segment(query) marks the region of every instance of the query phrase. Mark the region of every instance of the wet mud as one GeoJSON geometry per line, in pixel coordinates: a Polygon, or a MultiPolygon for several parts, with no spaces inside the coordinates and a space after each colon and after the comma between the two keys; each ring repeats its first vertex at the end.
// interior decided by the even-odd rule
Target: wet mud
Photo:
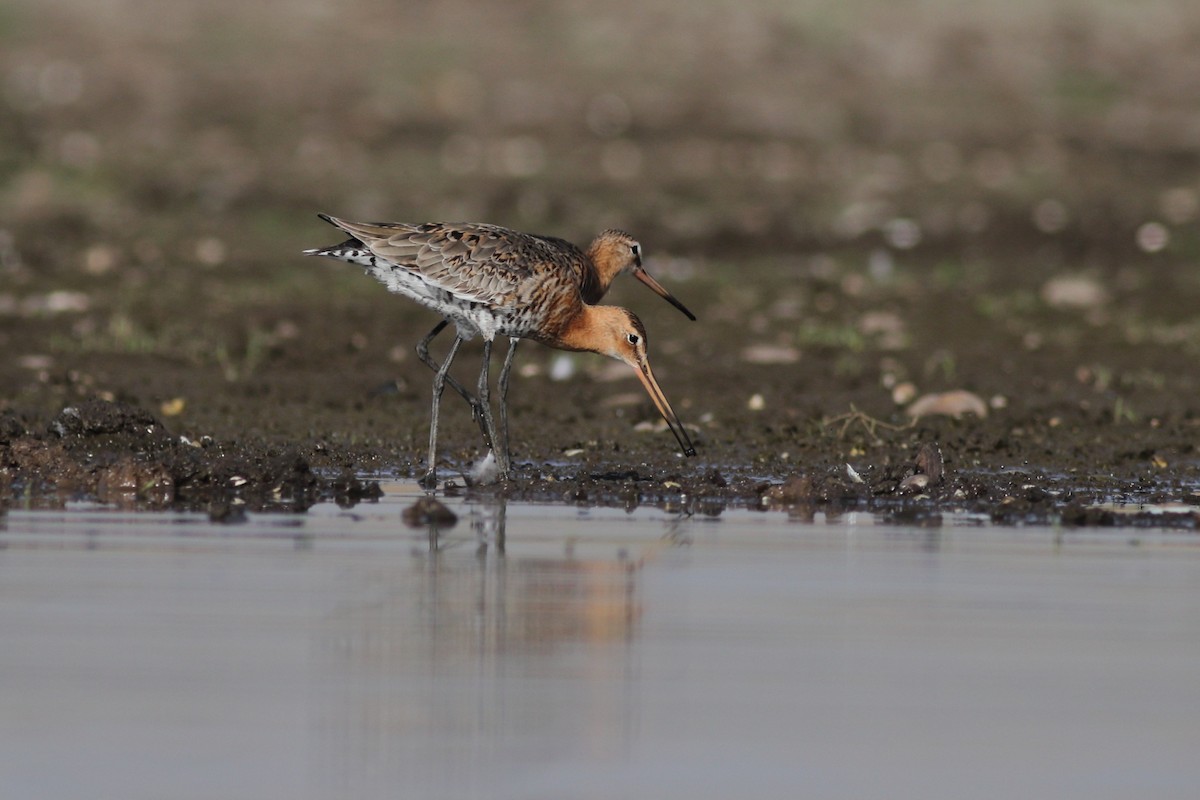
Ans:
{"type": "MultiPolygon", "coordinates": [[[[382,69],[358,19],[367,13],[382,31],[414,23],[354,2],[335,17],[279,17],[245,4],[196,4],[151,27],[78,1],[62,7],[18,2],[14,25],[0,27],[0,355],[0,507],[93,501],[133,508],[201,509],[232,523],[249,511],[301,512],[317,501],[364,502],[379,493],[370,476],[421,476],[425,466],[432,375],[411,349],[438,320],[350,267],[303,258],[301,250],[335,243],[317,211],[364,219],[487,221],[582,242],[606,227],[623,227],[640,239],[648,270],[699,316],[694,323],[632,281],[620,278],[604,302],[631,307],[647,325],[650,359],[663,390],[696,442],[697,457],[684,459],[628,368],[601,358],[521,345],[510,400],[515,478],[504,485],[474,485],[473,466],[484,455],[477,426],[453,392],[443,402],[438,491],[715,514],[734,505],[802,518],[866,511],[891,520],[936,525],[955,513],[1005,524],[1196,526],[1200,507],[1200,153],[1182,133],[1195,128],[1195,88],[1180,80],[1200,15],[1182,11],[1133,30],[1107,6],[1064,16],[1047,9],[998,24],[985,9],[967,15],[790,17],[773,4],[739,4],[736,31],[657,3],[663,23],[630,32],[631,5],[577,12],[496,9],[471,48],[453,14],[420,16],[429,51],[382,69]],[[677,32],[672,48],[659,48],[661,31],[677,32]],[[898,68],[901,53],[931,54],[898,68]]],[[[473,387],[481,348],[476,341],[462,348],[453,374],[473,387]]]]}
{"type": "MultiPolygon", "coordinates": [[[[1072,425],[1076,459],[1049,456],[1047,431],[1015,438],[1010,421],[963,419],[910,424],[884,434],[864,416],[858,422],[868,436],[814,421],[806,438],[788,424],[781,434],[757,432],[757,448],[789,446],[797,450],[785,467],[778,458],[750,467],[712,452],[722,445],[710,439],[699,458],[685,460],[673,451],[665,435],[642,441],[631,431],[624,442],[579,442],[592,449],[577,463],[561,453],[540,463],[517,456],[517,476],[503,484],[473,485],[470,460],[442,463],[439,491],[449,494],[502,495],[511,498],[580,506],[657,507],[672,513],[718,516],[729,506],[756,509],[802,521],[854,512],[873,512],[884,522],[938,526],[952,513],[998,524],[1060,523],[1067,526],[1164,526],[1193,529],[1200,525],[1200,496],[1191,467],[1182,478],[1152,465],[1155,454],[1172,452],[1168,437],[1116,456],[1134,462],[1123,470],[1094,470],[1090,457],[1106,425],[1072,425]],[[1039,453],[1046,467],[1032,466],[1025,456],[1039,453]]],[[[283,435],[274,441],[184,436],[140,405],[92,398],[67,406],[46,421],[6,413],[0,416],[0,506],[52,507],[83,499],[131,509],[205,510],[215,522],[237,523],[250,511],[301,513],[316,502],[333,501],[347,507],[381,496],[371,473],[418,477],[424,467],[419,455],[373,445],[340,445],[283,435]]],[[[553,405],[539,427],[543,452],[573,441],[571,425],[555,424],[553,405]]],[[[414,521],[436,518],[439,506],[411,509],[414,521]]],[[[754,432],[735,448],[748,456],[756,449],[754,432]]],[[[304,425],[302,409],[292,421],[304,425]]]]}
{"type": "Polygon", "coordinates": [[[5,503],[18,502],[34,505],[54,505],[70,500],[91,500],[128,509],[205,509],[216,522],[240,521],[247,510],[284,510],[302,512],[316,502],[333,500],[346,506],[381,496],[377,482],[364,481],[350,471],[319,476],[297,451],[284,447],[243,447],[206,440],[197,442],[172,434],[152,413],[127,403],[91,399],[66,407],[37,434],[11,415],[0,416],[0,489],[5,503]]]}
{"type": "MultiPolygon", "coordinates": [[[[648,264],[700,317],[692,323],[630,280],[614,288],[609,300],[631,306],[646,320],[651,360],[660,383],[696,443],[697,457],[685,459],[628,367],[591,354],[566,354],[526,342],[517,356],[509,401],[515,474],[505,485],[476,485],[475,464],[487,454],[468,407],[451,391],[442,399],[438,491],[491,494],[570,505],[657,506],[672,512],[715,515],[732,506],[788,514],[797,520],[859,511],[897,522],[937,525],[953,514],[1002,524],[1163,525],[1194,530],[1200,523],[1200,334],[1192,310],[1200,305],[1200,282],[1174,259],[1126,256],[1095,270],[1092,285],[1120,287],[1120,295],[1079,309],[1047,301],[1049,278],[1026,266],[1017,247],[992,274],[939,279],[934,255],[898,255],[891,275],[872,275],[870,252],[776,256],[738,265],[724,258],[696,256],[694,273],[673,272],[667,260],[648,264]]],[[[274,274],[311,280],[314,291],[278,290],[241,305],[195,312],[188,293],[166,293],[137,312],[108,310],[9,317],[2,330],[11,358],[0,364],[0,504],[49,506],[88,499],[129,508],[207,510],[216,521],[237,522],[248,511],[301,512],[318,501],[352,504],[378,496],[371,476],[420,478],[426,465],[432,374],[410,349],[436,319],[352,269],[320,269],[300,256],[274,274]],[[216,349],[216,358],[175,344],[99,346],[84,334],[132,312],[126,323],[164,337],[167,319],[185,320],[193,336],[216,349]]],[[[453,370],[465,386],[473,386],[481,350],[474,341],[463,346],[453,370]]],[[[225,292],[238,286],[237,264],[205,276],[225,292]]],[[[446,335],[434,345],[435,358],[450,345],[446,335]]]]}

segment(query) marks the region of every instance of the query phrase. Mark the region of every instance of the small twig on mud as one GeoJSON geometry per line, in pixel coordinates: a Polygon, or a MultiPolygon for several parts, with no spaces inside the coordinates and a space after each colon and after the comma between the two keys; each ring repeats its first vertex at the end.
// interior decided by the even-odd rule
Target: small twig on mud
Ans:
{"type": "Polygon", "coordinates": [[[912,428],[917,421],[913,419],[901,425],[890,424],[859,411],[852,403],[851,411],[831,417],[824,418],[819,424],[822,429],[826,430],[836,425],[841,425],[836,435],[839,440],[844,439],[850,428],[856,423],[860,424],[876,445],[883,442],[882,438],[877,433],[878,428],[893,432],[912,428]]]}

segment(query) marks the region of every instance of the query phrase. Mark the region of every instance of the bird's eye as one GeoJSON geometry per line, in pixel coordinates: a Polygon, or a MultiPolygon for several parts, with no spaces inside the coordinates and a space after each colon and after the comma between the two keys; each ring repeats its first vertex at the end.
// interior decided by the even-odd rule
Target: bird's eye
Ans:
{"type": "Polygon", "coordinates": [[[627,336],[627,340],[630,344],[635,346],[639,343],[640,339],[638,335],[630,332],[627,336]]]}
{"type": "Polygon", "coordinates": [[[632,255],[636,258],[640,257],[640,245],[636,243],[631,245],[631,249],[632,255]]]}

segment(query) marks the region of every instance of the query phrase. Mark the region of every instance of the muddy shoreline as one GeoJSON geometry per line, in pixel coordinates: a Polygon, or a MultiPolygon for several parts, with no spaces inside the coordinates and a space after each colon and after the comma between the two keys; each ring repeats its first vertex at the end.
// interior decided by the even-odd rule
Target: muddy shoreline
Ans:
{"type": "MultiPolygon", "coordinates": [[[[665,392],[696,442],[698,457],[685,460],[627,366],[590,354],[567,354],[526,343],[517,357],[510,402],[516,478],[503,486],[470,486],[472,465],[486,454],[467,406],[451,392],[443,400],[439,489],[581,505],[654,506],[686,513],[715,514],[730,506],[787,512],[798,518],[865,510],[891,520],[934,525],[962,512],[1003,524],[1162,525],[1195,530],[1200,506],[1200,381],[1194,367],[1200,332],[1190,316],[1200,285],[1174,261],[1144,256],[1065,278],[1023,269],[1019,250],[1001,258],[1007,270],[940,276],[924,254],[897,257],[887,275],[871,271],[872,252],[851,251],[830,259],[819,254],[764,258],[741,267],[756,280],[743,282],[729,263],[697,258],[687,274],[663,258],[648,264],[701,318],[693,324],[632,281],[620,280],[608,299],[634,308],[647,323],[652,364],[665,392]],[[932,475],[919,454],[934,445],[942,455],[943,475],[932,475]]],[[[318,269],[298,255],[253,289],[237,262],[208,275],[214,300],[197,310],[190,291],[169,291],[130,312],[102,290],[88,309],[11,316],[3,336],[14,357],[0,365],[7,392],[0,408],[0,504],[51,507],[82,498],[132,508],[206,509],[216,520],[237,521],[247,511],[299,512],[324,499],[350,505],[376,496],[371,475],[417,478],[425,469],[431,373],[410,351],[433,318],[352,269],[318,269]],[[142,332],[120,341],[111,331],[118,323],[142,332]],[[240,291],[254,300],[229,304],[228,293],[240,291]]],[[[464,345],[454,369],[471,386],[480,345],[464,345]]]]}
{"type": "MultiPolygon", "coordinates": [[[[855,462],[799,468],[789,475],[764,475],[672,457],[642,460],[632,468],[616,458],[589,457],[586,464],[535,465],[517,458],[518,476],[505,484],[471,485],[470,464],[443,466],[439,493],[495,496],[580,506],[657,507],[672,513],[717,516],[731,506],[786,514],[798,521],[811,520],[818,511],[828,519],[849,511],[876,513],[881,522],[939,527],[946,516],[967,514],[997,524],[1061,524],[1065,526],[1162,526],[1186,529],[1200,528],[1200,490],[1159,478],[1050,472],[1035,468],[976,469],[956,467],[952,455],[943,475],[941,449],[915,429],[906,432],[905,441],[880,442],[855,462]],[[935,469],[928,465],[930,452],[938,454],[935,469]],[[1138,504],[1150,504],[1154,509],[1138,511],[1138,504]]],[[[200,440],[175,435],[152,414],[134,405],[91,399],[65,409],[37,433],[11,414],[0,416],[0,507],[61,507],[69,501],[89,500],[127,509],[206,511],[215,522],[234,523],[244,520],[246,511],[302,513],[314,503],[332,501],[347,508],[380,497],[379,483],[345,465],[364,457],[378,465],[380,456],[305,444],[302,448],[264,443],[200,440]]],[[[421,471],[392,467],[385,474],[416,477],[421,471]]]]}
{"type": "MultiPolygon", "coordinates": [[[[441,5],[400,10],[349,1],[335,14],[280,15],[245,3],[184,3],[151,26],[138,6],[18,1],[0,30],[0,507],[57,506],[80,498],[132,508],[193,508],[233,522],[247,509],[298,512],[321,500],[370,501],[373,475],[416,477],[425,465],[431,376],[412,348],[438,320],[349,267],[299,255],[337,240],[316,212],[366,220],[478,220],[581,242],[612,226],[638,238],[649,270],[700,318],[693,323],[634,282],[619,279],[603,302],[632,308],[647,326],[650,360],[664,392],[696,441],[698,457],[684,460],[627,366],[523,344],[509,397],[517,479],[505,487],[468,487],[463,476],[482,455],[478,431],[460,400],[448,394],[441,419],[442,477],[456,490],[578,504],[651,505],[703,515],[736,505],[804,516],[857,510],[929,525],[961,512],[1007,524],[1196,526],[1200,494],[1200,172],[1194,80],[1200,13],[1185,4],[1138,7],[1136,24],[1121,3],[915,14],[880,1],[831,13],[770,3],[719,4],[702,16],[671,3],[475,8],[471,31],[441,5]],[[399,29],[423,31],[416,50],[377,36],[399,29]],[[943,457],[940,481],[919,453],[936,444],[943,457]]],[[[480,352],[477,341],[462,348],[454,375],[473,386],[480,352]]]]}

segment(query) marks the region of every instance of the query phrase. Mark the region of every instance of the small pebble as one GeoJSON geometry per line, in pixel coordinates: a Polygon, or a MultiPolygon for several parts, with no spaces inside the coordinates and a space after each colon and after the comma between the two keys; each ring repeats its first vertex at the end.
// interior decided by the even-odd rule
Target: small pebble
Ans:
{"type": "Polygon", "coordinates": [[[919,493],[925,489],[930,483],[930,476],[919,473],[910,476],[902,480],[898,487],[898,492],[902,494],[914,494],[919,493]]]}
{"type": "Polygon", "coordinates": [[[792,364],[797,362],[801,356],[799,350],[793,347],[769,344],[753,344],[744,348],[741,354],[743,362],[754,364],[771,365],[792,364]]]}
{"type": "Polygon", "coordinates": [[[911,382],[906,381],[898,384],[892,389],[892,398],[895,404],[902,406],[906,405],[913,401],[917,395],[917,387],[911,382]]]}
{"type": "Polygon", "coordinates": [[[571,378],[575,373],[575,364],[572,358],[566,355],[558,355],[553,360],[550,367],[549,374],[550,380],[558,382],[565,381],[571,378]]]}
{"type": "Polygon", "coordinates": [[[1053,278],[1043,285],[1040,295],[1045,303],[1056,308],[1092,308],[1106,303],[1109,298],[1108,291],[1097,281],[1091,277],[1080,275],[1066,275],[1053,278]]]}
{"type": "Polygon", "coordinates": [[[817,492],[812,478],[806,475],[794,475],[781,485],[768,487],[761,497],[761,502],[768,506],[791,505],[798,503],[811,502],[815,499],[817,492]]]}
{"type": "Polygon", "coordinates": [[[52,356],[37,354],[30,354],[18,357],[16,363],[23,368],[36,371],[48,369],[52,367],[54,363],[52,356]]]}
{"type": "Polygon", "coordinates": [[[163,416],[170,417],[177,416],[183,413],[186,406],[186,402],[184,398],[180,397],[176,397],[169,400],[163,401],[160,406],[160,412],[163,416]]]}
{"type": "Polygon", "coordinates": [[[977,394],[964,390],[954,390],[949,392],[926,394],[919,398],[907,409],[906,413],[915,418],[932,415],[943,415],[957,417],[970,413],[982,418],[986,417],[988,413],[987,405],[977,394]]]}

